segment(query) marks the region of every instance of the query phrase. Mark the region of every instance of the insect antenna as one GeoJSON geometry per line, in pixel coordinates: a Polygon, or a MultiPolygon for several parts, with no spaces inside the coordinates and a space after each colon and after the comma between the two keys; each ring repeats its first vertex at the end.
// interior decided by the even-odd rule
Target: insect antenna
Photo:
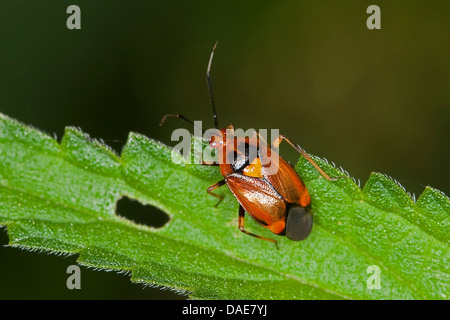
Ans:
{"type": "Polygon", "coordinates": [[[212,80],[210,74],[211,67],[214,54],[216,48],[218,43],[218,41],[216,41],[212,50],[209,61],[206,74],[206,77],[208,88],[209,93],[211,108],[212,106],[214,124],[216,129],[220,128],[219,127],[218,125],[217,114],[215,109],[215,105],[213,93],[213,89],[212,80]]]}
{"type": "Polygon", "coordinates": [[[202,128],[197,126],[194,122],[188,119],[184,116],[181,114],[166,114],[162,119],[159,125],[162,126],[165,122],[168,117],[172,117],[181,119],[182,121],[186,122],[195,127],[201,130],[203,135],[205,132],[202,128]]]}

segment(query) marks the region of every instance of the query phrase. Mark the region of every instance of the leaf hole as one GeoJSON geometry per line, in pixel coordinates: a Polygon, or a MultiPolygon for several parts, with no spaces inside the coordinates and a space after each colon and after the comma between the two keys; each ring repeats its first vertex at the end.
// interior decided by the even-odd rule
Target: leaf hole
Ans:
{"type": "Polygon", "coordinates": [[[166,213],[153,206],[141,204],[139,201],[123,196],[117,203],[117,207],[116,212],[119,216],[127,219],[137,224],[144,225],[150,227],[156,228],[160,228],[169,222],[170,218],[166,213]]]}

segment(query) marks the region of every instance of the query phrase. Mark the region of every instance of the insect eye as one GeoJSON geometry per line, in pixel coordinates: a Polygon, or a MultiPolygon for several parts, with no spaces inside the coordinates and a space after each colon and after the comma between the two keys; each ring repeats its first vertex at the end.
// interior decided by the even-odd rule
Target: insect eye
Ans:
{"type": "Polygon", "coordinates": [[[296,241],[300,241],[306,239],[310,233],[312,229],[313,221],[313,217],[311,213],[303,207],[299,206],[291,206],[288,212],[286,224],[286,236],[291,240],[296,241]]]}
{"type": "Polygon", "coordinates": [[[216,137],[218,136],[213,135],[210,139],[210,140],[209,144],[211,148],[218,148],[220,144],[220,138],[216,137]]]}

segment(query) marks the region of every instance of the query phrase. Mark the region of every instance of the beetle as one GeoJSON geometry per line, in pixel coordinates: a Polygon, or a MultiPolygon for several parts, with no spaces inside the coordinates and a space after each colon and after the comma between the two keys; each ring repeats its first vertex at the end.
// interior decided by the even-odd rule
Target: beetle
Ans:
{"type": "MultiPolygon", "coordinates": [[[[213,89],[210,73],[212,61],[217,44],[216,42],[211,53],[206,74],[206,78],[216,131],[209,139],[209,147],[218,150],[219,163],[202,161],[202,165],[218,165],[223,179],[207,188],[209,194],[219,199],[218,206],[223,197],[213,191],[226,184],[239,203],[238,229],[248,235],[277,244],[277,240],[258,235],[246,230],[244,226],[246,212],[261,225],[277,235],[285,235],[289,240],[298,241],[306,239],[312,230],[313,222],[313,216],[311,212],[311,199],[308,191],[304,183],[292,166],[282,158],[278,156],[278,163],[276,168],[270,167],[267,157],[278,150],[281,142],[285,141],[313,165],[318,172],[327,180],[332,181],[346,177],[339,177],[333,178],[326,174],[302,148],[283,135],[279,135],[270,146],[258,133],[248,137],[239,137],[234,134],[234,128],[231,123],[226,129],[219,129],[213,94],[213,89]],[[248,151],[252,148],[258,152],[252,154],[248,151]]],[[[176,117],[195,126],[193,122],[180,114],[167,114],[162,119],[160,125],[164,123],[167,117],[176,117]]]]}

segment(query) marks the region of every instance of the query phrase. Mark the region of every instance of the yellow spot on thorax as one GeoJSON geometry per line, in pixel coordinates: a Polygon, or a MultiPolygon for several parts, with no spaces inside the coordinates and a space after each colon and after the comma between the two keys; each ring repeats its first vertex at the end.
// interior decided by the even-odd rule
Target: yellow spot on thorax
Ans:
{"type": "Polygon", "coordinates": [[[262,178],[262,167],[261,162],[259,158],[255,158],[252,162],[253,163],[249,164],[245,169],[244,167],[243,174],[246,176],[260,178],[262,178]]]}

